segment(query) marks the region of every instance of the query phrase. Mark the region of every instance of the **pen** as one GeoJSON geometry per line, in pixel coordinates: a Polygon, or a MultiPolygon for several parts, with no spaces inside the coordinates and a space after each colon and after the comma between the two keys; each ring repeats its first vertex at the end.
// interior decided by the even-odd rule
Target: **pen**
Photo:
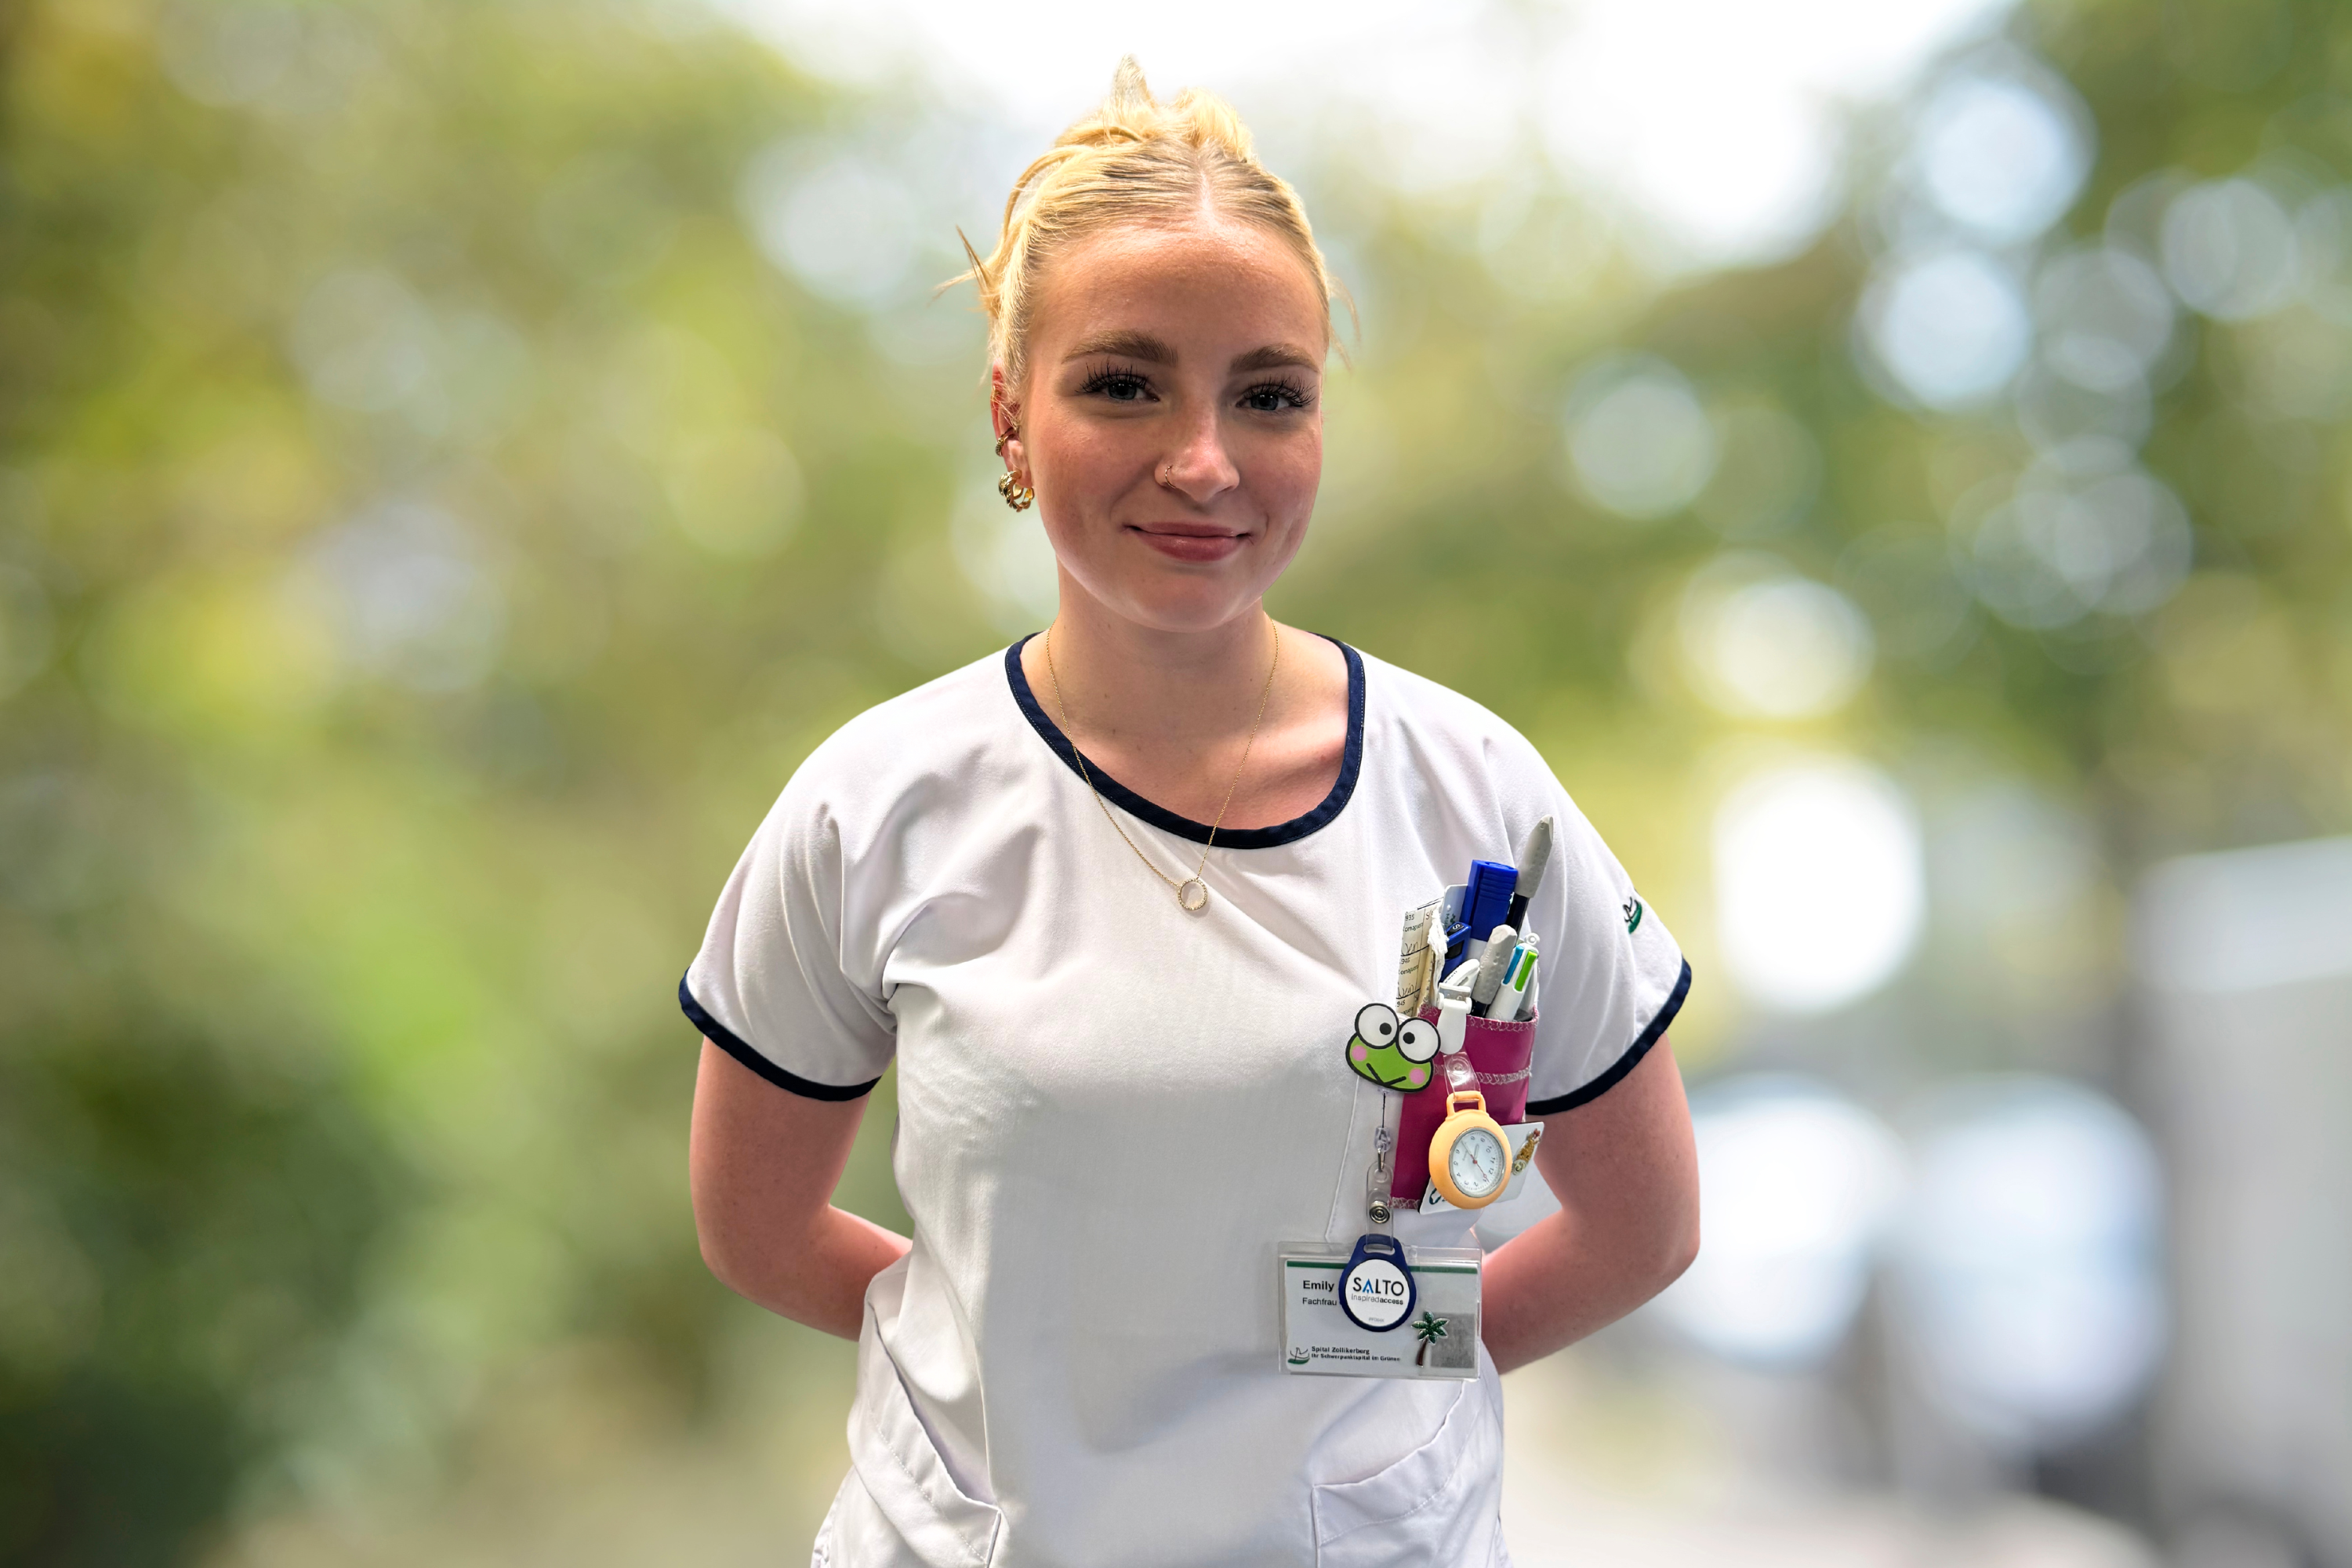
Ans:
{"type": "Polygon", "coordinates": [[[1546,816],[1536,823],[1520,851],[1516,889],[1504,918],[1517,931],[1525,931],[1528,902],[1538,889],[1547,870],[1553,846],[1556,826],[1553,816],[1546,816]]]}
{"type": "Polygon", "coordinates": [[[1472,997],[1480,1016],[1488,1016],[1486,1005],[1494,1001],[1517,949],[1517,935],[1509,925],[1499,925],[1494,928],[1487,940],[1473,985],[1472,997]]]}
{"type": "Polygon", "coordinates": [[[1517,1020],[1532,997],[1532,989],[1538,956],[1538,942],[1536,933],[1529,932],[1518,939],[1496,992],[1482,1011],[1482,1016],[1493,1019],[1517,1020]]]}

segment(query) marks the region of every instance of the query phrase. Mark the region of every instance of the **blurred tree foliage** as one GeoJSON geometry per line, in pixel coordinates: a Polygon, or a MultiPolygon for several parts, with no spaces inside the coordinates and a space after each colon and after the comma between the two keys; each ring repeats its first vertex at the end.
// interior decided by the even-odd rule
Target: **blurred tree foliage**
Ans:
{"type": "MultiPolygon", "coordinates": [[[[924,240],[905,284],[860,272],[858,200],[833,205],[850,265],[794,270],[809,220],[776,245],[764,189],[859,148],[918,178],[956,124],[815,84],[688,5],[522,1],[37,0],[0,11],[0,1562],[179,1562],[271,1515],[485,1485],[549,1444],[492,1439],[532,1388],[570,1377],[677,1443],[768,1393],[810,1436],[784,1511],[818,1509],[835,1479],[841,1348],[753,1320],[701,1273],[685,1205],[681,1149],[694,1054],[668,998],[727,866],[798,757],[851,712],[997,644],[1030,613],[992,573],[1020,548],[987,492],[973,326],[960,302],[919,303],[993,207],[917,211],[924,240]],[[749,1323],[798,1368],[780,1383],[745,1378],[736,1344],[749,1323]]],[[[2281,377],[2352,375],[2342,325],[2309,312],[2182,324],[2186,356],[2156,397],[2144,462],[2189,501],[2197,570],[2164,605],[2039,629],[1985,613],[1941,543],[1962,497],[2032,458],[2010,405],[1933,415],[1881,397],[1850,348],[1901,151],[1894,115],[1863,139],[1855,206],[1804,257],[1666,289],[1640,270],[1605,216],[1549,181],[1403,199],[1323,148],[1297,170],[1367,315],[1358,369],[1334,379],[1329,473],[1318,533],[1277,608],[1478,696],[1534,735],[1703,958],[1705,760],[1721,742],[1839,746],[1898,763],[1961,747],[2086,813],[2116,879],[2158,852],[2345,827],[2352,669],[2340,416],[2325,397],[2266,397],[2281,377]],[[1841,586],[1873,616],[1879,658],[1861,697],[1825,717],[1731,723],[1677,670],[1672,626],[1693,574],[1729,547],[1841,586]],[[1707,489],[1647,524],[1605,514],[1564,479],[1562,415],[1594,355],[1632,349],[1678,365],[1725,431],[1801,428],[1798,446],[1726,447],[1707,489]]],[[[2097,163],[2056,240],[2099,234],[2116,196],[2167,169],[2207,180],[2267,159],[2319,191],[2352,180],[2352,20],[2324,0],[2082,0],[2023,12],[2011,32],[2071,78],[2096,125],[2097,163]]],[[[845,1201],[889,1219],[887,1091],[871,1114],[845,1201]]],[[[1698,1056],[1737,1016],[1717,991],[1687,1026],[1698,1056]]]]}

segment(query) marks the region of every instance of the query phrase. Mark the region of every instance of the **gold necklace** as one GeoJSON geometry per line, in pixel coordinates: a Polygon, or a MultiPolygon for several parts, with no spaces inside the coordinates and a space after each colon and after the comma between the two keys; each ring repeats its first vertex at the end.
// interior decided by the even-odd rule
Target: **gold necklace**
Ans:
{"type": "Polygon", "coordinates": [[[1060,725],[1098,808],[1129,848],[1152,874],[1173,889],[1181,908],[1194,914],[1206,908],[1210,894],[1202,876],[1210,850],[1245,767],[1259,731],[1279,662],[1280,635],[1278,623],[1268,622],[1274,628],[1274,651],[1253,727],[1192,876],[1181,883],[1168,877],[1129,837],[1103,800],[1075,740],[1051,645],[1051,626],[1043,636],[1060,725]]]}

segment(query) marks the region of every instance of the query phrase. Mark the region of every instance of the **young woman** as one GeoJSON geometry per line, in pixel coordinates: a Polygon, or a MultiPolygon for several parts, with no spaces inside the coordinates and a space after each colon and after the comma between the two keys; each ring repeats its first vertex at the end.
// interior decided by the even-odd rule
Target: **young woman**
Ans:
{"type": "Polygon", "coordinates": [[[814,1561],[845,1568],[927,1564],[1499,1564],[1500,1372],[1543,1356],[1627,1312],[1677,1276],[1696,1250],[1696,1171],[1679,1076],[1662,1035],[1689,981],[1676,947],[1528,742],[1471,701],[1328,638],[1273,623],[1262,598],[1303,543],[1321,470],[1320,377],[1331,341],[1330,283],[1295,193],[1258,164],[1232,110],[1201,92],[1157,103],[1127,61],[1107,102],[1024,174],[976,280],[992,324],[992,403],[1008,503],[1034,507],[1060,565],[1060,610],[1045,633],[871,710],[823,743],[791,779],[727,885],[680,998],[704,1037],[690,1161],[703,1254],[724,1283],[778,1313],[860,1342],[851,1469],[819,1536],[814,1561]],[[1360,1011],[1398,993],[1402,921],[1481,859],[1509,860],[1548,816],[1558,842],[1522,924],[1538,932],[1544,968],[1525,1087],[1539,1170],[1562,1208],[1490,1254],[1463,1378],[1296,1375],[1285,1363],[1279,1255],[1378,1232],[1416,1247],[1475,1245],[1465,1209],[1367,1205],[1397,1098],[1349,1061],[1360,1011]],[[895,1172],[915,1233],[904,1238],[829,1205],[868,1090],[893,1058],[898,1067],[895,1172]]]}

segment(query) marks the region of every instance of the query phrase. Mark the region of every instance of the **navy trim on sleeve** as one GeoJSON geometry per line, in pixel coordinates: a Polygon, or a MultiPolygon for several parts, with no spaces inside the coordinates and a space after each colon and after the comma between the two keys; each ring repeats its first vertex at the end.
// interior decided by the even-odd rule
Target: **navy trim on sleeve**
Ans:
{"type": "Polygon", "coordinates": [[[880,1079],[852,1086],[834,1086],[805,1079],[774,1064],[712,1017],[692,995],[686,977],[681,978],[678,990],[679,1005],[687,1017],[713,1044],[768,1082],[794,1094],[817,1100],[839,1102],[856,1100],[872,1091],[880,1079]]]}
{"type": "Polygon", "coordinates": [[[1524,1112],[1531,1119],[1543,1118],[1577,1108],[1600,1097],[1629,1074],[1664,1034],[1686,998],[1692,977],[1689,963],[1685,960],[1674,990],[1642,1034],[1613,1065],[1590,1082],[1566,1095],[1550,1100],[1528,1102],[1524,1112]]]}
{"type": "MultiPolygon", "coordinates": [[[[1170,812],[1115,781],[1090,758],[1082,769],[1075,746],[1041,705],[1026,679],[1020,656],[1027,637],[1008,647],[1004,658],[1008,684],[1026,720],[1073,773],[1089,780],[1103,798],[1153,826],[1201,844],[1210,844],[1213,827],[1170,812]]],[[[1329,824],[1348,804],[1358,783],[1362,765],[1366,708],[1365,671],[1360,654],[1349,645],[1326,637],[1343,652],[1349,671],[1349,724],[1342,766],[1331,790],[1318,806],[1290,821],[1262,828],[1214,830],[1216,845],[1239,849],[1279,847],[1301,839],[1329,824]]]]}

